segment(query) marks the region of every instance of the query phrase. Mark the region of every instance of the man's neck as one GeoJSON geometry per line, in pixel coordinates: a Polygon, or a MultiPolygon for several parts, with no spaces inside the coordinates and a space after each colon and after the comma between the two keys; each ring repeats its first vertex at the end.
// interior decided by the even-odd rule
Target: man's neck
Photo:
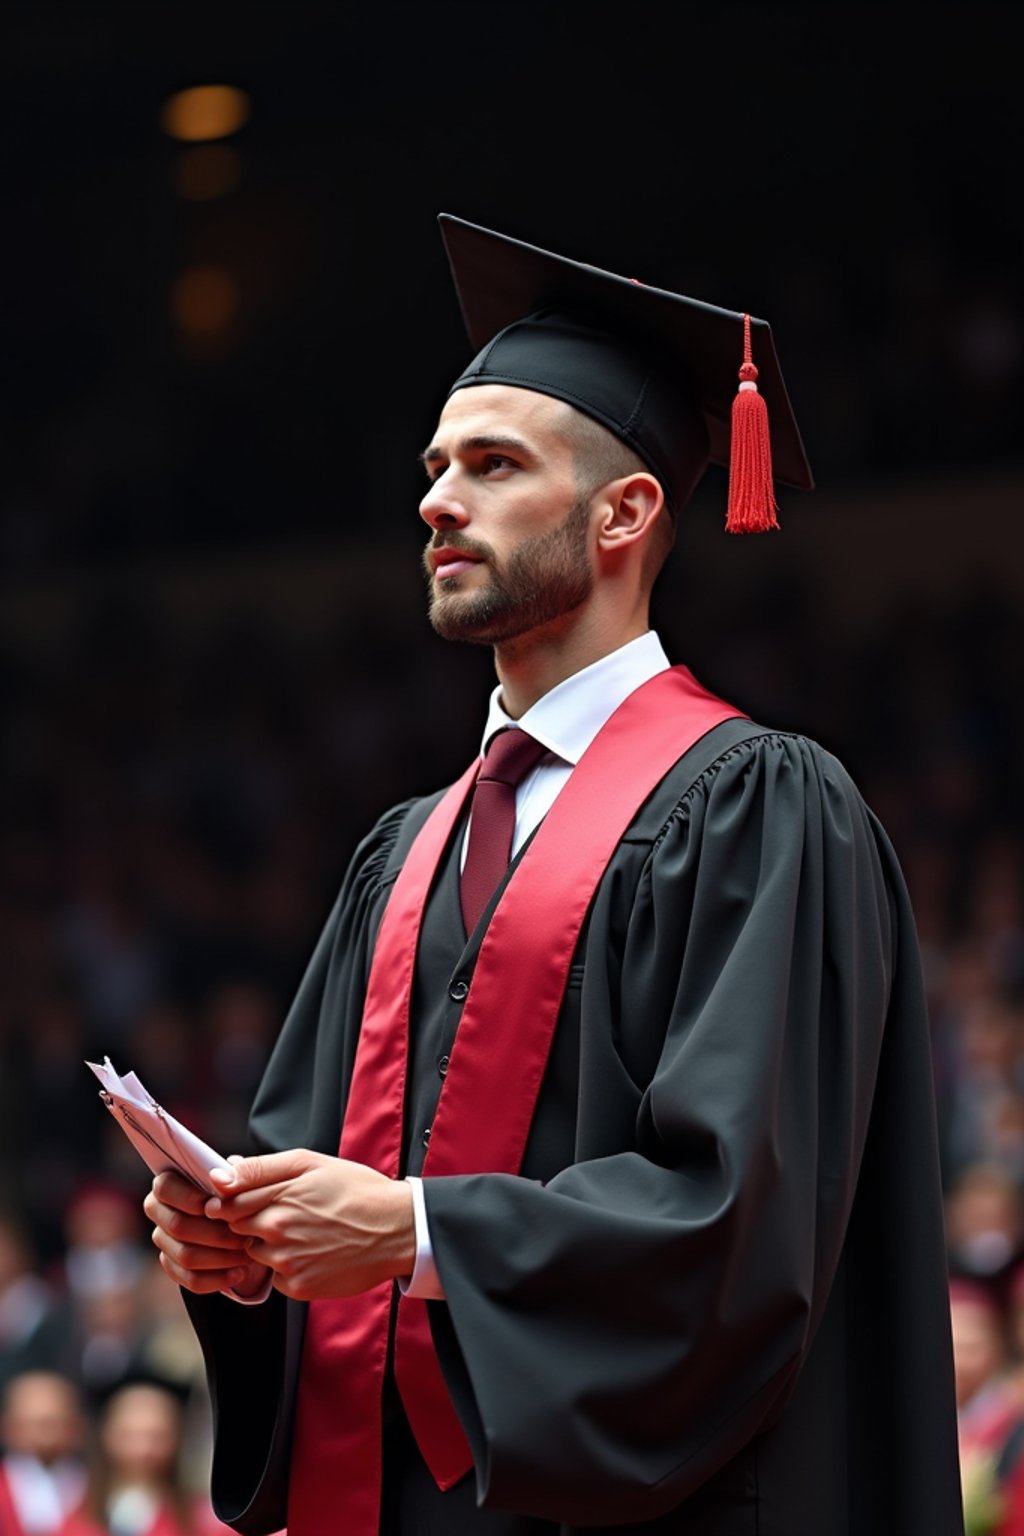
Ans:
{"type": "Polygon", "coordinates": [[[560,683],[646,632],[649,625],[646,613],[627,625],[610,626],[577,624],[556,633],[549,627],[495,646],[495,666],[501,689],[501,703],[507,714],[517,721],[537,701],[560,683]]]}

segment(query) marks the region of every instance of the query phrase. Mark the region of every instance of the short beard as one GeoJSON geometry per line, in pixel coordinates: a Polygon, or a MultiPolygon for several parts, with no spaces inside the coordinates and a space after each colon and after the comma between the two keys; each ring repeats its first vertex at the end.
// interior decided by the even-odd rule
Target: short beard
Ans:
{"type": "Polygon", "coordinates": [[[429,620],[436,632],[444,638],[491,645],[505,643],[566,616],[586,601],[593,589],[594,579],[587,548],[591,497],[578,497],[559,526],[523,541],[500,567],[490,547],[455,532],[439,534],[428,546],[424,557],[430,588],[429,620]],[[465,550],[487,561],[489,580],[479,591],[468,594],[459,591],[459,576],[433,580],[429,552],[441,547],[465,550]]]}

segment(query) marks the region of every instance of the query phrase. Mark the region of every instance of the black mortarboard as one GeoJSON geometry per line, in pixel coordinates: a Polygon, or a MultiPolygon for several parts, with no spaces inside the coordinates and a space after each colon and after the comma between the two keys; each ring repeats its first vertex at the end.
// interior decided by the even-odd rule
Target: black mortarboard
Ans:
{"type": "Polygon", "coordinates": [[[737,532],[775,526],[772,478],[805,490],[814,484],[767,323],[580,263],[442,213],[439,221],[468,335],[480,351],[451,387],[453,391],[473,385],[509,384],[562,398],[605,426],[636,452],[658,478],[675,513],[685,505],[710,460],[730,468],[729,528],[737,532]]]}

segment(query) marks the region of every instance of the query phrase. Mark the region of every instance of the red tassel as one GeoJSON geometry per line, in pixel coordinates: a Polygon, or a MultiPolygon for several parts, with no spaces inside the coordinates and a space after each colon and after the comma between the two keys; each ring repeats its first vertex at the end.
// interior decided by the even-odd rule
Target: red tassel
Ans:
{"type": "Polygon", "coordinates": [[[774,494],[768,418],[766,404],[756,385],[758,371],[752,360],[750,316],[744,314],[744,361],[739,371],[740,385],[732,407],[729,490],[726,529],[729,533],[757,533],[779,528],[777,506],[774,494]]]}

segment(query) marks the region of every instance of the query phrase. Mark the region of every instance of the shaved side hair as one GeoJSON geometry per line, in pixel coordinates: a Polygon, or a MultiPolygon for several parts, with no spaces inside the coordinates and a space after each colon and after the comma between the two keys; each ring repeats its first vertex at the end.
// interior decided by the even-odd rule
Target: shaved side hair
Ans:
{"type": "MultiPolygon", "coordinates": [[[[611,482],[638,472],[652,473],[637,453],[596,420],[573,407],[568,407],[566,436],[574,456],[574,473],[580,498],[587,501],[601,488],[611,482]]],[[[648,588],[652,587],[675,542],[675,520],[666,503],[664,514],[658,518],[645,551],[643,566],[643,578],[648,588]]]]}

